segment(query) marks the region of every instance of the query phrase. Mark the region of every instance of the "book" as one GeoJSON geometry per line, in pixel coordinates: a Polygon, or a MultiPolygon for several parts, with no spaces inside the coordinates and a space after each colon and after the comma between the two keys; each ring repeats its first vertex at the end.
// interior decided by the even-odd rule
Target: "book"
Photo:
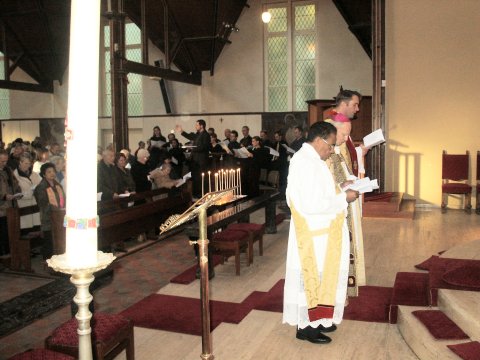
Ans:
{"type": "Polygon", "coordinates": [[[373,132],[367,135],[363,138],[364,146],[368,148],[371,148],[384,142],[385,142],[385,139],[383,134],[382,129],[378,129],[373,132]]]}

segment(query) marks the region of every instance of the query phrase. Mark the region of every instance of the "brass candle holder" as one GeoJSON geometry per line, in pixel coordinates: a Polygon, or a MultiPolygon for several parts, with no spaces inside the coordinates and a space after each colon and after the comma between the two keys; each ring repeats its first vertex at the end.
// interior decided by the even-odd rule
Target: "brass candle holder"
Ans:
{"type": "Polygon", "coordinates": [[[112,263],[115,258],[112,253],[104,253],[98,250],[97,255],[97,263],[91,267],[83,268],[76,268],[71,266],[66,259],[66,254],[52,256],[52,258],[46,260],[49,267],[56,271],[71,275],[70,280],[75,286],[77,290],[76,294],[73,299],[78,306],[78,311],[75,316],[78,322],[77,332],[79,336],[79,360],[92,360],[92,354],[91,331],[90,321],[92,314],[89,310],[89,305],[93,298],[89,291],[89,286],[94,280],[94,273],[105,268],[112,263]]]}

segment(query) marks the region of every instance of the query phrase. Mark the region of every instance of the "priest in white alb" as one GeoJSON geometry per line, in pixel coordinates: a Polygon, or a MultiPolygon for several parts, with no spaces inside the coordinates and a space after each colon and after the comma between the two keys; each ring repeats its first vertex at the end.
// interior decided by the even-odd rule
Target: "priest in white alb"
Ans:
{"type": "Polygon", "coordinates": [[[291,158],[286,194],[287,201],[292,215],[290,225],[285,280],[283,322],[297,327],[296,338],[318,344],[330,343],[331,338],[323,334],[334,331],[342,319],[347,293],[347,282],[349,266],[349,235],[346,220],[347,204],[358,198],[358,192],[351,190],[344,191],[336,185],[329,169],[325,162],[333,152],[336,141],[336,128],[329,123],[319,122],[312,125],[308,132],[307,140],[299,151],[291,158]]]}

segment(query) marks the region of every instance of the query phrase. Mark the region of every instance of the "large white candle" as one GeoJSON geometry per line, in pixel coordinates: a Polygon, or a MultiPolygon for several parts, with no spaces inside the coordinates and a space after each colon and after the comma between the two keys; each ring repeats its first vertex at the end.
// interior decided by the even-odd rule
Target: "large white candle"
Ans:
{"type": "Polygon", "coordinates": [[[67,127],[66,131],[67,149],[67,170],[66,218],[71,220],[67,222],[66,236],[66,259],[69,265],[78,268],[90,267],[97,264],[97,230],[95,226],[97,214],[97,164],[98,100],[100,5],[100,0],[72,0],[71,5],[70,30],[70,47],[69,58],[67,127]]]}
{"type": "Polygon", "coordinates": [[[218,191],[219,190],[218,185],[218,173],[215,173],[215,177],[214,175],[215,181],[215,191],[218,191]]]}
{"type": "Polygon", "coordinates": [[[204,195],[204,173],[201,174],[202,178],[202,198],[204,195]]]}

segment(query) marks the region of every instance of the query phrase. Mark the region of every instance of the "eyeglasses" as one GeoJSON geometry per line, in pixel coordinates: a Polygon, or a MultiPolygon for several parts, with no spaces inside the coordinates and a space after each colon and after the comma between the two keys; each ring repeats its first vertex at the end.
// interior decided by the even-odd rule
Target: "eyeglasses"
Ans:
{"type": "Polygon", "coordinates": [[[329,144],[326,140],[322,138],[323,141],[329,146],[329,150],[332,150],[333,149],[335,145],[333,145],[329,144]]]}

